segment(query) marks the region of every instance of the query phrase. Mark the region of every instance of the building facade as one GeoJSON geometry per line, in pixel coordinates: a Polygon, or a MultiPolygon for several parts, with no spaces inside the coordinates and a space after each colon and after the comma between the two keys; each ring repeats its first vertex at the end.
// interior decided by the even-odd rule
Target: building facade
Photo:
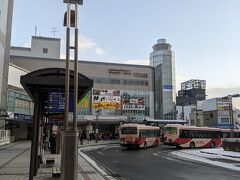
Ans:
{"type": "MultiPolygon", "coordinates": [[[[11,29],[12,20],[13,4],[13,0],[0,0],[0,106],[1,111],[6,111],[7,88],[8,70],[8,66],[10,58],[10,49],[11,29]]],[[[5,123],[4,119],[0,116],[0,129],[4,129],[5,123]]]]}
{"type": "Polygon", "coordinates": [[[156,42],[158,43],[153,46],[153,52],[151,52],[150,57],[150,64],[154,69],[154,86],[155,98],[154,96],[155,102],[155,118],[158,119],[176,119],[176,107],[175,109],[176,101],[176,90],[175,69],[175,55],[173,51],[171,49],[171,45],[167,43],[165,39],[160,39],[156,42]]]}
{"type": "Polygon", "coordinates": [[[214,127],[225,128],[231,128],[232,124],[236,129],[238,127],[239,123],[239,106],[235,106],[239,104],[239,98],[236,98],[236,101],[229,101],[228,95],[227,97],[223,97],[213,98],[201,101],[198,101],[198,104],[197,109],[193,108],[191,113],[190,114],[190,123],[191,125],[202,126],[214,127]]]}
{"type": "Polygon", "coordinates": [[[33,107],[33,103],[31,99],[25,91],[20,83],[20,77],[30,72],[26,70],[11,63],[10,62],[9,67],[8,83],[7,98],[7,111],[9,116],[6,120],[5,127],[6,129],[10,130],[11,134],[12,140],[16,140],[29,139],[32,137],[32,127],[33,107]]]}
{"type": "MultiPolygon", "coordinates": [[[[176,119],[175,96],[175,64],[174,55],[169,44],[164,43],[159,46],[167,48],[162,50],[155,49],[154,55],[151,60],[153,66],[141,65],[136,65],[112,63],[85,61],[80,60],[78,64],[79,73],[83,74],[94,81],[92,90],[78,103],[78,114],[77,119],[79,123],[87,125],[90,120],[93,124],[98,122],[100,131],[117,131],[118,126],[120,121],[133,122],[137,122],[141,123],[145,120],[150,119],[176,119]],[[158,60],[155,56],[158,53],[162,53],[163,59],[158,60]],[[153,100],[157,98],[159,100],[153,100]]],[[[31,48],[13,47],[11,49],[11,62],[32,72],[33,71],[44,68],[65,68],[65,59],[60,59],[59,54],[60,40],[55,40],[54,38],[38,37],[33,37],[31,48]],[[53,47],[48,47],[50,41],[54,41],[53,47]],[[47,53],[51,53],[50,57],[46,57],[47,53]],[[33,52],[34,46],[38,52],[33,52]]],[[[70,63],[70,69],[73,69],[73,60],[70,63]]],[[[70,123],[72,118],[70,112],[70,123]]]]}
{"type": "Polygon", "coordinates": [[[181,83],[181,89],[182,90],[178,91],[178,95],[176,98],[176,102],[177,106],[183,106],[196,105],[197,101],[202,101],[206,99],[206,82],[205,80],[201,80],[191,79],[191,80],[181,83]]]}

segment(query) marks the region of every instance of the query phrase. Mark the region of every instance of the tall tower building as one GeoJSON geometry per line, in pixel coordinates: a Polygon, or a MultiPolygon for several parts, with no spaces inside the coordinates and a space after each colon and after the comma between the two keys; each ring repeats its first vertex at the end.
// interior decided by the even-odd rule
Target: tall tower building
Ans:
{"type": "Polygon", "coordinates": [[[155,88],[155,115],[155,119],[176,119],[176,107],[175,103],[176,99],[176,89],[175,68],[175,57],[174,53],[171,49],[171,45],[165,41],[167,40],[165,39],[159,39],[155,45],[153,47],[153,52],[151,52],[150,57],[150,65],[154,67],[154,71],[155,77],[154,76],[155,85],[154,90],[155,88]]]}
{"type": "MultiPolygon", "coordinates": [[[[0,112],[0,116],[3,110],[4,112],[6,109],[7,90],[9,62],[10,58],[10,46],[11,28],[12,20],[13,4],[13,0],[0,0],[0,112]]],[[[0,129],[5,127],[4,126],[5,122],[1,120],[1,115],[0,117],[0,129]]]]}

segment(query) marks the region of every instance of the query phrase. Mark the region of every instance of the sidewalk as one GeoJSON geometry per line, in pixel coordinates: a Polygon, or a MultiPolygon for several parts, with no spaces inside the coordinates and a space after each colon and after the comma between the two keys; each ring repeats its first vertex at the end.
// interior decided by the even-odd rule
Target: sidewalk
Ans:
{"type": "Polygon", "coordinates": [[[7,145],[1,146],[0,147],[0,179],[3,180],[23,180],[28,179],[29,168],[30,160],[30,142],[19,142],[15,143],[12,143],[7,145]]]}
{"type": "MultiPolygon", "coordinates": [[[[0,146],[0,180],[25,180],[29,179],[30,154],[31,142],[29,141],[22,141],[24,142],[19,142],[8,144],[9,145],[0,146]]],[[[86,161],[79,153],[78,160],[78,180],[104,180],[109,179],[106,174],[104,174],[98,170],[86,161]]],[[[56,154],[50,154],[46,150],[43,159],[43,164],[41,164],[36,177],[34,177],[35,180],[39,180],[60,179],[58,178],[52,178],[52,169],[54,168],[46,166],[46,158],[55,158],[55,166],[60,167],[60,155],[56,154]]],[[[89,142],[84,140],[83,145],[79,145],[79,148],[82,148],[90,146],[106,145],[109,144],[118,143],[118,141],[100,141],[97,143],[94,141],[89,142]]]]}
{"type": "Polygon", "coordinates": [[[221,148],[215,148],[211,149],[190,149],[175,151],[171,153],[172,155],[180,158],[198,161],[209,164],[222,167],[225,168],[237,171],[240,171],[240,153],[237,152],[225,151],[221,148]]]}

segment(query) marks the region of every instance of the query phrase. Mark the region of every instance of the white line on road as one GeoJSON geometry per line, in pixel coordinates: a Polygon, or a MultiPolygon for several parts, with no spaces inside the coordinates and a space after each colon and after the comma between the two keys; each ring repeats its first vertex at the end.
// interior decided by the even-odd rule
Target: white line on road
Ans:
{"type": "Polygon", "coordinates": [[[97,152],[98,154],[103,155],[104,155],[102,152],[98,151],[97,152]]]}
{"type": "Polygon", "coordinates": [[[104,167],[101,167],[92,159],[82,152],[81,153],[81,149],[78,150],[80,151],[78,151],[81,156],[90,164],[98,171],[104,176],[109,179],[112,180],[116,180],[116,179],[107,174],[102,168],[104,167]]]}

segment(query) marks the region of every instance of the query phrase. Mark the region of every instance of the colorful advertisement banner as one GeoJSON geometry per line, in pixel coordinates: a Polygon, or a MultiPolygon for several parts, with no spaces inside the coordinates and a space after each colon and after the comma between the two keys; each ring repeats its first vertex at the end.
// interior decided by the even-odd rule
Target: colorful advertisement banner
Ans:
{"type": "Polygon", "coordinates": [[[145,102],[143,97],[135,98],[124,97],[122,103],[123,104],[122,107],[123,110],[145,110],[145,102]]]}
{"type": "Polygon", "coordinates": [[[121,109],[121,104],[120,91],[118,90],[107,90],[93,89],[92,102],[92,108],[97,109],[121,109]]]}
{"type": "Polygon", "coordinates": [[[228,97],[225,97],[221,98],[217,98],[217,105],[218,115],[221,116],[229,116],[230,114],[230,104],[229,99],[228,97]]]}
{"type": "Polygon", "coordinates": [[[87,109],[90,108],[90,94],[88,94],[84,96],[78,104],[78,108],[81,108],[79,109],[83,108],[87,109]]]}

